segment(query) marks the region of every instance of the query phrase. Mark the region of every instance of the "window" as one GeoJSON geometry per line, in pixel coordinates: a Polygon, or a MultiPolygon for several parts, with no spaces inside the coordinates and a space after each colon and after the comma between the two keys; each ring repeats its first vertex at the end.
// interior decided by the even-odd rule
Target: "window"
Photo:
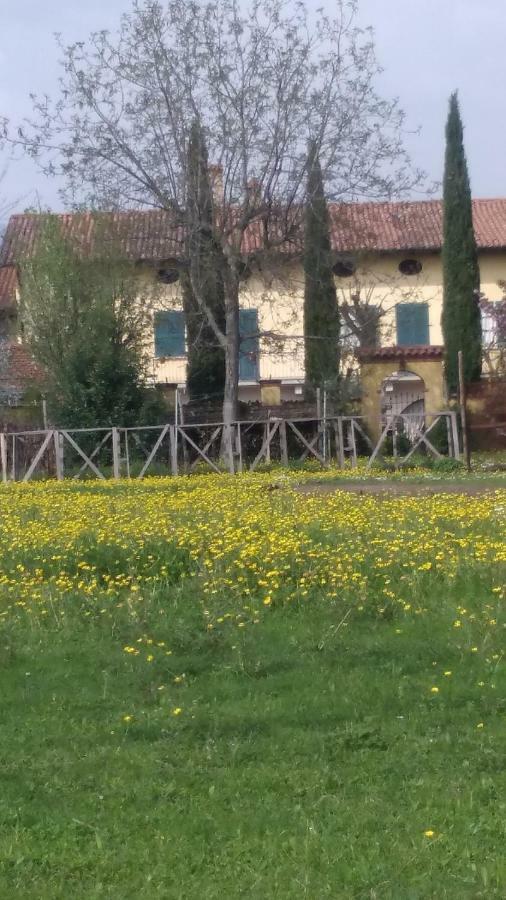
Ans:
{"type": "Polygon", "coordinates": [[[258,335],[258,311],[255,309],[240,309],[239,314],[240,347],[239,354],[239,377],[241,381],[256,381],[258,377],[259,340],[258,335]]]}
{"type": "Polygon", "coordinates": [[[484,346],[489,349],[506,347],[506,301],[504,300],[492,301],[487,302],[481,306],[481,315],[482,337],[484,346]]]}
{"type": "Polygon", "coordinates": [[[429,327],[428,304],[419,302],[420,303],[401,303],[396,306],[397,344],[401,346],[429,345],[429,327]]]}
{"type": "Polygon", "coordinates": [[[344,258],[339,260],[334,264],[333,269],[333,273],[338,277],[343,278],[347,278],[353,276],[356,270],[356,264],[353,259],[349,258],[344,258]]]}
{"type": "Polygon", "coordinates": [[[487,348],[496,344],[496,321],[492,311],[488,305],[486,308],[481,307],[481,326],[483,343],[487,348]]]}
{"type": "Polygon", "coordinates": [[[177,310],[156,312],[154,322],[155,352],[155,357],[159,358],[164,357],[179,357],[185,355],[185,328],[184,315],[183,311],[177,310]]]}
{"type": "Polygon", "coordinates": [[[180,278],[179,265],[177,258],[169,258],[160,261],[157,271],[157,276],[159,281],[164,284],[172,284],[177,282],[180,278]]]}
{"type": "Polygon", "coordinates": [[[406,259],[401,261],[398,267],[401,274],[408,276],[418,275],[422,270],[422,264],[419,260],[413,259],[406,259]]]}
{"type": "Polygon", "coordinates": [[[158,279],[161,283],[166,284],[172,284],[178,281],[180,276],[177,268],[160,268],[157,272],[158,279]]]}

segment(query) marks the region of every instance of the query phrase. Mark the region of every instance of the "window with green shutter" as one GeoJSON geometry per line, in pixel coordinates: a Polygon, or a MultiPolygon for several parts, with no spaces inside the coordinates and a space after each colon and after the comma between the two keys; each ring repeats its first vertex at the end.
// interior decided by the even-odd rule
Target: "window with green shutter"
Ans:
{"type": "Polygon", "coordinates": [[[241,381],[252,381],[257,380],[258,376],[259,343],[258,334],[258,313],[256,309],[240,309],[239,314],[240,347],[239,354],[239,377],[241,381]]]}
{"type": "Polygon", "coordinates": [[[401,346],[429,345],[429,322],[428,303],[416,303],[400,303],[396,307],[397,344],[401,346]]]}
{"type": "Polygon", "coordinates": [[[185,324],[183,311],[177,310],[171,310],[169,311],[160,311],[155,313],[154,326],[155,350],[155,357],[179,357],[185,355],[185,324]]]}

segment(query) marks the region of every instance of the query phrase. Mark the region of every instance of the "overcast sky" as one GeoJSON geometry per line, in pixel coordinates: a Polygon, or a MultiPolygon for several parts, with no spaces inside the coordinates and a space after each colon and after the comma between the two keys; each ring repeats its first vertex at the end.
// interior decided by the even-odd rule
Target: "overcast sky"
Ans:
{"type": "MultiPolygon", "coordinates": [[[[424,168],[433,180],[441,180],[444,148],[444,128],[448,95],[458,87],[465,126],[465,138],[474,197],[506,196],[504,156],[506,143],[504,39],[506,20],[506,0],[360,0],[360,23],[375,28],[377,53],[384,70],[378,85],[384,96],[398,96],[407,115],[407,125],[414,131],[420,127],[421,134],[409,134],[406,141],[417,166],[424,168]]],[[[54,93],[57,81],[59,52],[54,39],[54,32],[60,32],[67,42],[84,39],[91,30],[116,28],[121,13],[130,7],[129,0],[0,0],[1,17],[0,38],[0,114],[17,121],[30,111],[30,91],[54,93]]],[[[34,164],[27,160],[9,162],[0,156],[0,166],[8,163],[8,172],[0,188],[0,193],[20,210],[39,201],[42,205],[60,209],[56,184],[39,173],[34,164]]],[[[331,0],[322,0],[314,4],[332,10],[331,0]]]]}

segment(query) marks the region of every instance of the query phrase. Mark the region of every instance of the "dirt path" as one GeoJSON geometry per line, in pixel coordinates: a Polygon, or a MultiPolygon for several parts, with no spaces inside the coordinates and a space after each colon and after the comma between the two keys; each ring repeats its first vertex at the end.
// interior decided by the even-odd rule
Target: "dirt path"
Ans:
{"type": "Polygon", "coordinates": [[[506,479],[494,479],[451,481],[410,482],[400,481],[380,481],[375,479],[356,481],[322,481],[307,482],[296,487],[297,491],[304,494],[327,494],[341,491],[367,495],[371,494],[382,496],[432,496],[438,494],[456,494],[477,495],[506,487],[506,479]]]}

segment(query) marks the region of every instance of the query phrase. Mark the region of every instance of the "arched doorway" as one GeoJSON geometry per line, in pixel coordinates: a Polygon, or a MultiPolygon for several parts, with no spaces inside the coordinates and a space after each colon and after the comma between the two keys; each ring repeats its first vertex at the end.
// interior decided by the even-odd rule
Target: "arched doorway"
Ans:
{"type": "Polygon", "coordinates": [[[412,443],[422,432],[425,425],[425,397],[426,387],[423,379],[415,373],[408,370],[395,371],[383,379],[381,390],[381,413],[383,428],[390,422],[395,428],[396,433],[405,435],[412,443]]]}

